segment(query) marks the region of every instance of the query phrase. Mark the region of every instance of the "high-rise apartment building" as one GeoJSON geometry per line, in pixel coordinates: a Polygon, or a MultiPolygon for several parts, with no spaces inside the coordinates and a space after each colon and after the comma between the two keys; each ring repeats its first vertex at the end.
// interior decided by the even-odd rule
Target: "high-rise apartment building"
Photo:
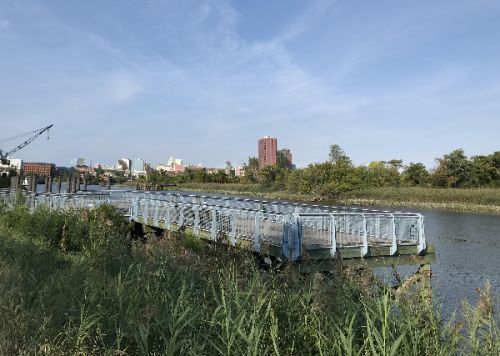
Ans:
{"type": "Polygon", "coordinates": [[[260,168],[270,165],[276,164],[277,160],[277,139],[269,136],[265,136],[258,141],[258,156],[259,164],[260,168]]]}

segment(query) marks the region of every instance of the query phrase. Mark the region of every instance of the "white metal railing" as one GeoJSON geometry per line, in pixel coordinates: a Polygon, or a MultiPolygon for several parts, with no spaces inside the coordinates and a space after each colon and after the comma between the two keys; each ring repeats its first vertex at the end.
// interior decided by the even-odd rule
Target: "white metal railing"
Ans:
{"type": "MultiPolygon", "coordinates": [[[[424,228],[424,216],[416,213],[399,213],[369,209],[333,207],[282,202],[271,202],[248,199],[173,193],[168,191],[164,193],[135,191],[102,191],[100,192],[82,192],[75,194],[24,194],[24,204],[33,209],[43,205],[56,210],[92,208],[105,204],[110,204],[120,209],[132,220],[142,219],[145,223],[168,229],[186,227],[192,228],[194,234],[207,233],[212,240],[225,239],[234,246],[238,241],[250,241],[254,251],[260,252],[261,243],[281,247],[284,256],[298,260],[302,255],[302,250],[328,249],[333,258],[340,247],[359,247],[361,257],[367,254],[370,246],[390,246],[390,254],[396,254],[400,245],[415,245],[420,254],[426,247],[424,228]]],[[[15,203],[16,192],[0,190],[0,204],[11,205],[15,203]]]]}

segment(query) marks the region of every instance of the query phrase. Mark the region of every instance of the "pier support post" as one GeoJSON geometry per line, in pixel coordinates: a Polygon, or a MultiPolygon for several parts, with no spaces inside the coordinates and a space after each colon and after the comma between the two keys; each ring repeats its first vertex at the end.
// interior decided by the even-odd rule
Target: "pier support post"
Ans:
{"type": "Polygon", "coordinates": [[[76,174],[75,179],[75,189],[74,193],[76,193],[80,191],[80,174],[78,174],[80,173],[76,174]]]}
{"type": "Polygon", "coordinates": [[[36,174],[32,176],[32,186],[31,191],[34,193],[38,192],[37,191],[38,178],[36,174]]]}
{"type": "Polygon", "coordinates": [[[68,175],[67,180],[66,194],[67,192],[68,194],[72,192],[72,175],[68,175]]]}
{"type": "Polygon", "coordinates": [[[59,194],[61,193],[62,185],[62,177],[59,176],[58,178],[57,185],[57,193],[59,194]]]}
{"type": "Polygon", "coordinates": [[[111,190],[111,177],[108,177],[107,184],[107,190],[111,190]]]}
{"type": "Polygon", "coordinates": [[[83,191],[87,191],[88,179],[88,175],[86,174],[84,174],[83,179],[83,191]]]}
{"type": "Polygon", "coordinates": [[[48,179],[48,193],[50,193],[51,194],[53,190],[52,185],[52,176],[49,176],[48,179]]]}
{"type": "Polygon", "coordinates": [[[47,176],[45,177],[44,178],[44,192],[47,193],[48,193],[49,189],[49,180],[48,182],[49,177],[47,176]]]}
{"type": "Polygon", "coordinates": [[[11,185],[10,190],[13,191],[17,190],[17,182],[16,180],[17,176],[12,176],[11,179],[11,185]]]}

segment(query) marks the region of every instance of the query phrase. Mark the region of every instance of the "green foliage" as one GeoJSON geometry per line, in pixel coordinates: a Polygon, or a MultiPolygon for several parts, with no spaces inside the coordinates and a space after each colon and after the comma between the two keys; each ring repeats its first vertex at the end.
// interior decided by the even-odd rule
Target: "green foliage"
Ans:
{"type": "Polygon", "coordinates": [[[346,154],[344,150],[337,144],[333,144],[330,146],[329,157],[329,162],[334,164],[338,162],[342,162],[350,164],[351,163],[350,159],[346,154]]]}
{"type": "Polygon", "coordinates": [[[477,306],[466,305],[460,322],[441,320],[426,289],[419,284],[404,292],[390,290],[376,283],[375,277],[369,270],[343,269],[340,276],[331,277],[323,274],[299,275],[291,269],[266,272],[258,269],[252,255],[220,244],[205,244],[203,249],[193,236],[182,236],[136,245],[131,250],[126,235],[126,225],[113,208],[106,207],[93,211],[56,215],[43,209],[31,214],[19,208],[0,214],[0,354],[151,354],[294,355],[413,355],[498,354],[500,346],[490,290],[486,287],[480,291],[480,300],[477,306]],[[81,238],[82,251],[70,250],[61,241],[61,225],[68,231],[80,231],[85,238],[81,238]],[[36,223],[44,226],[24,228],[23,223],[36,223]],[[113,248],[117,244],[129,248],[113,248]]]}
{"type": "Polygon", "coordinates": [[[429,173],[425,167],[422,163],[411,163],[405,168],[401,178],[403,183],[406,185],[411,186],[424,185],[428,183],[429,177],[429,173]]]}

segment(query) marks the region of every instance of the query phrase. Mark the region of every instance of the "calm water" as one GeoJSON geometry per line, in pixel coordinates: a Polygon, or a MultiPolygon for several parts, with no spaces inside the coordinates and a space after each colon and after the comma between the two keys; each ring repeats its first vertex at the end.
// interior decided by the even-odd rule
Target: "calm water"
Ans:
{"type": "MultiPolygon", "coordinates": [[[[461,306],[461,301],[465,299],[473,303],[479,298],[475,288],[481,288],[488,279],[491,283],[498,302],[500,294],[500,216],[480,214],[446,212],[423,209],[411,209],[412,212],[421,212],[425,217],[425,230],[428,243],[433,244],[436,250],[436,260],[432,266],[432,284],[437,300],[442,304],[444,313],[449,313],[461,306]]],[[[417,269],[413,267],[398,267],[402,275],[409,275],[417,269]]],[[[408,211],[406,209],[370,207],[375,209],[408,211]]],[[[100,190],[104,188],[95,185],[88,186],[88,190],[100,190]]],[[[43,185],[39,185],[38,190],[43,191],[43,185]]],[[[119,185],[111,188],[122,189],[119,185]]],[[[63,192],[66,187],[63,183],[63,192]]]]}
{"type": "MultiPolygon", "coordinates": [[[[423,209],[411,209],[412,212],[421,212],[425,217],[425,230],[427,242],[434,245],[436,250],[436,260],[432,265],[432,285],[437,301],[443,306],[443,312],[447,314],[461,307],[461,301],[465,299],[472,303],[476,303],[478,299],[476,288],[483,287],[487,280],[491,282],[496,302],[499,303],[500,289],[500,216],[480,214],[446,212],[423,209]]],[[[416,270],[412,267],[399,267],[403,275],[407,275],[416,270]]],[[[382,208],[388,210],[392,208],[382,208]]]]}

